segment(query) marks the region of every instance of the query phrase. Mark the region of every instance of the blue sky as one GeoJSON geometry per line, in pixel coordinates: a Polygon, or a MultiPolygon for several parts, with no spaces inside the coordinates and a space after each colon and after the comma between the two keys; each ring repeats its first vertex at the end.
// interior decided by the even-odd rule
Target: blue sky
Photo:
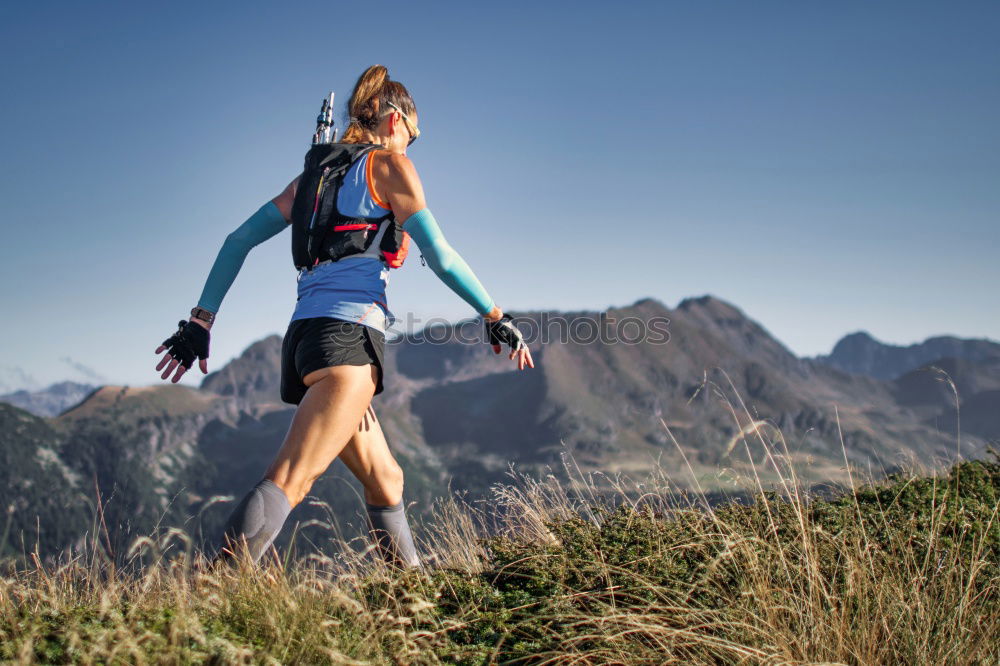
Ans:
{"type": "MultiPolygon", "coordinates": [[[[57,3],[5,3],[0,12],[3,241],[0,252],[6,330],[0,350],[0,382],[9,386],[71,378],[135,384],[156,382],[153,350],[194,304],[223,237],[297,174],[324,93],[336,90],[340,112],[360,71],[378,61],[411,89],[419,109],[422,137],[410,150],[439,223],[503,308],[600,309],[651,296],[673,306],[684,297],[710,293],[736,304],[800,355],[826,353],[841,335],[861,328],[888,342],[909,343],[937,333],[1000,339],[997,248],[1000,233],[1000,6],[996,3],[841,2],[473,3],[351,3],[57,3]]],[[[265,334],[284,331],[296,297],[287,234],[255,249],[223,305],[213,337],[213,369],[265,334]]],[[[393,275],[389,303],[398,316],[460,318],[470,312],[416,260],[393,275]]]]}

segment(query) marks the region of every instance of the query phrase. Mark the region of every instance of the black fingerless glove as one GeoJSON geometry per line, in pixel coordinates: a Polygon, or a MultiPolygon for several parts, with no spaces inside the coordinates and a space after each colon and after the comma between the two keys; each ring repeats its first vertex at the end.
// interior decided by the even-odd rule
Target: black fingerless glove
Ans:
{"type": "Polygon", "coordinates": [[[210,336],[209,331],[202,326],[191,321],[181,320],[178,325],[178,330],[170,337],[162,343],[166,348],[170,356],[178,360],[186,369],[190,369],[195,358],[208,359],[210,336]]]}
{"type": "Polygon", "coordinates": [[[508,345],[513,352],[525,347],[522,334],[512,322],[512,317],[505,313],[498,321],[485,321],[486,331],[491,345],[508,345]]]}

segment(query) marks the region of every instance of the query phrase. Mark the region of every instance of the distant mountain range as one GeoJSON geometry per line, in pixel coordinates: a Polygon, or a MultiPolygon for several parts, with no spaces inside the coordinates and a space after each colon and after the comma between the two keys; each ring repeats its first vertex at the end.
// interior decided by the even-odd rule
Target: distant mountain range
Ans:
{"type": "MultiPolygon", "coordinates": [[[[975,458],[1000,437],[1000,343],[935,338],[920,346],[897,348],[853,335],[841,341],[828,358],[800,359],[732,304],[707,296],[684,300],[673,310],[650,298],[605,312],[519,313],[526,330],[540,330],[557,321],[572,331],[602,330],[612,322],[631,322],[634,331],[651,331],[666,321],[669,340],[637,339],[630,342],[554,338],[531,342],[537,368],[520,373],[485,345],[462,342],[478,335],[481,324],[466,322],[409,336],[386,345],[386,391],[374,405],[390,442],[407,473],[407,496],[417,512],[452,487],[477,495],[505,477],[511,464],[525,472],[561,474],[568,455],[575,468],[609,482],[615,474],[643,475],[657,464],[684,482],[688,462],[704,488],[724,488],[719,469],[748,474],[751,458],[765,479],[771,478],[760,438],[777,443],[780,435],[804,482],[844,479],[843,458],[864,469],[889,470],[910,460],[933,466],[952,459],[960,442],[962,455],[975,458]]],[[[57,507],[72,506],[93,517],[100,496],[105,523],[113,527],[107,547],[117,550],[155,525],[179,525],[195,534],[213,534],[229,511],[217,496],[241,495],[259,478],[283,438],[294,410],[278,400],[280,336],[270,336],[251,345],[241,356],[205,378],[200,389],[163,384],[139,388],[104,386],[57,418],[43,418],[0,404],[0,461],[17,471],[0,471],[0,504],[15,506],[0,553],[37,538],[52,552],[86,536],[92,523],[67,512],[76,527],[64,525],[57,507]],[[49,496],[37,492],[59,474],[59,491],[49,496]],[[35,513],[60,523],[50,529],[35,513]]],[[[315,498],[334,507],[308,506],[295,510],[294,519],[341,523],[361,509],[358,488],[338,462],[314,489],[315,498]]],[[[324,529],[313,524],[304,535],[314,543],[323,541],[324,529]]]]}
{"type": "Polygon", "coordinates": [[[882,343],[865,332],[855,332],[844,337],[838,341],[830,355],[816,358],[820,361],[849,373],[862,374],[884,380],[893,380],[910,371],[943,358],[950,358],[976,362],[1000,358],[1000,344],[986,339],[964,339],[948,336],[931,337],[923,342],[907,346],[900,346],[882,343]]]}
{"type": "Polygon", "coordinates": [[[11,404],[39,416],[55,416],[70,407],[82,401],[86,396],[98,387],[92,385],[69,381],[62,381],[40,390],[20,390],[0,395],[0,402],[11,404]]]}

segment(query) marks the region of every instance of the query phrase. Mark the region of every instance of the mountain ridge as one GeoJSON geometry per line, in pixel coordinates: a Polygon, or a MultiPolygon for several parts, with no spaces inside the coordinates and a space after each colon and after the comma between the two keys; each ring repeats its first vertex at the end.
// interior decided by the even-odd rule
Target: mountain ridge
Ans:
{"type": "MultiPolygon", "coordinates": [[[[654,464],[679,473],[689,464],[700,484],[710,489],[723,487],[719,468],[747,474],[756,463],[766,484],[770,479],[760,438],[787,452],[805,483],[844,480],[844,456],[855,466],[891,469],[912,460],[932,466],[955,455],[955,402],[939,371],[949,370],[971,413],[963,415],[962,454],[977,457],[1000,433],[994,407],[1000,397],[999,366],[992,361],[958,360],[935,371],[931,366],[891,382],[849,373],[818,360],[797,357],[759,323],[732,304],[708,295],[683,300],[673,310],[651,297],[601,311],[511,313],[536,337],[530,341],[537,368],[521,373],[481,342],[482,322],[466,320],[400,337],[385,346],[386,391],[373,402],[382,426],[407,475],[407,497],[416,513],[450,488],[465,489],[474,497],[505,478],[511,466],[530,474],[559,474],[568,460],[584,474],[609,479],[618,473],[644,475],[654,464]],[[618,342],[585,332],[609,331],[618,342]]],[[[281,337],[272,334],[248,346],[241,355],[204,378],[199,388],[162,383],[141,387],[103,386],[56,418],[27,421],[45,444],[6,443],[9,451],[51,451],[29,455],[51,466],[29,469],[29,475],[51,474],[52,464],[62,465],[77,481],[66,492],[110,502],[105,515],[123,529],[122,540],[164,520],[211,535],[228,511],[215,499],[240,495],[260,477],[288,429],[295,408],[278,400],[281,337]]],[[[347,522],[359,508],[356,484],[338,461],[312,492],[332,513],[306,506],[296,514],[305,520],[347,522]]],[[[310,539],[323,541],[318,526],[306,528],[310,539]]]]}
{"type": "Polygon", "coordinates": [[[881,342],[864,330],[845,335],[837,342],[830,354],[814,357],[820,362],[854,374],[863,374],[887,381],[896,379],[905,373],[943,358],[957,358],[975,361],[983,361],[993,358],[1000,358],[1000,343],[986,338],[961,338],[946,335],[930,337],[921,342],[908,345],[897,345],[881,342]]]}
{"type": "Polygon", "coordinates": [[[13,405],[39,416],[55,416],[79,403],[85,399],[98,386],[71,381],[55,382],[44,389],[30,390],[23,389],[0,395],[0,402],[13,405]]]}

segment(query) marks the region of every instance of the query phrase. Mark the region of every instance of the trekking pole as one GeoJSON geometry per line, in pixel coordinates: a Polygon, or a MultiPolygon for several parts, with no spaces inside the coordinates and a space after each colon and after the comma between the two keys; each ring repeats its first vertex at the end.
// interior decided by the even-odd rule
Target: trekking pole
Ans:
{"type": "Polygon", "coordinates": [[[319,116],[317,118],[317,124],[316,131],[313,137],[313,145],[322,144],[328,144],[336,141],[337,130],[332,129],[333,121],[333,113],[334,93],[330,92],[328,98],[324,99],[319,116]]]}

